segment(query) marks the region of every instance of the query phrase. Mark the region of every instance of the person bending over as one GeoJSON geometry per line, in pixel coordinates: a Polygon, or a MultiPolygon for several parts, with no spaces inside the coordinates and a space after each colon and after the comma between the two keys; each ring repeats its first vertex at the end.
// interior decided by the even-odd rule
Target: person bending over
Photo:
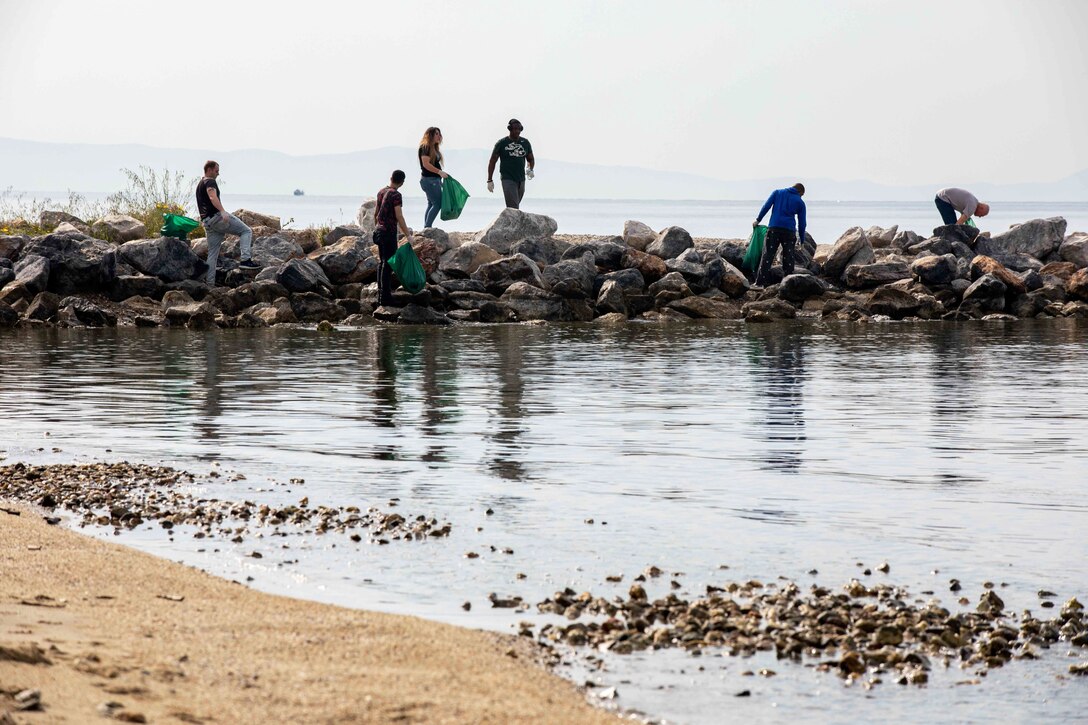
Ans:
{"type": "Polygon", "coordinates": [[[249,226],[236,217],[227,212],[220,197],[217,179],[220,173],[220,167],[217,162],[210,160],[204,164],[204,175],[198,182],[196,188],[196,198],[199,215],[206,234],[208,244],[206,281],[209,286],[215,286],[217,262],[223,240],[226,234],[240,235],[241,259],[240,267],[254,269],[260,266],[251,260],[252,246],[252,231],[249,226]]]}
{"type": "Polygon", "coordinates": [[[389,185],[378,191],[375,207],[375,230],[373,234],[373,240],[379,251],[378,286],[379,292],[379,304],[384,307],[393,303],[392,270],[387,262],[397,251],[397,234],[398,228],[403,232],[409,244],[413,241],[412,233],[405,223],[402,208],[402,197],[399,191],[405,180],[406,176],[402,170],[395,170],[391,176],[389,185]]]}
{"type": "Polygon", "coordinates": [[[509,135],[496,142],[488,166],[487,188],[490,193],[494,191],[493,176],[497,160],[499,164],[502,188],[507,208],[519,209],[521,201],[524,195],[526,178],[533,180],[535,173],[535,160],[530,142],[521,136],[524,126],[516,119],[511,119],[508,124],[509,135]]]}
{"type": "Polygon", "coordinates": [[[782,250],[782,267],[784,275],[788,276],[794,272],[794,251],[798,236],[804,241],[806,228],[806,206],[802,198],[806,188],[800,182],[792,186],[772,192],[763,206],[752,226],[756,228],[767,212],[772,209],[763,252],[755,280],[755,286],[763,286],[780,246],[782,250]]]}
{"type": "Polygon", "coordinates": [[[949,186],[938,191],[935,198],[935,203],[945,225],[964,224],[973,216],[985,217],[990,210],[989,205],[979,201],[975,195],[964,189],[949,186]]]}

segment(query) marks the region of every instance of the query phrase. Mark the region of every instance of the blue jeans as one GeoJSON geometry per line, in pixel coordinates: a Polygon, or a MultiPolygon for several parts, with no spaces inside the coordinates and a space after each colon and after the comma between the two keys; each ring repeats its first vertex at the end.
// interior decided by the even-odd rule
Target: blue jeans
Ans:
{"type": "Polygon", "coordinates": [[[437,217],[441,209],[442,187],[442,177],[422,177],[420,183],[422,189],[426,195],[428,203],[425,213],[425,221],[424,228],[432,227],[434,221],[437,217]]]}
{"type": "Polygon", "coordinates": [[[212,217],[201,220],[206,232],[208,247],[207,260],[208,268],[206,279],[207,284],[211,286],[215,285],[217,262],[221,246],[226,234],[240,235],[241,259],[246,260],[251,259],[252,230],[238,218],[228,213],[220,212],[212,217]]]}
{"type": "Polygon", "coordinates": [[[952,225],[956,224],[958,217],[953,206],[939,197],[935,197],[935,203],[945,225],[952,225]]]}

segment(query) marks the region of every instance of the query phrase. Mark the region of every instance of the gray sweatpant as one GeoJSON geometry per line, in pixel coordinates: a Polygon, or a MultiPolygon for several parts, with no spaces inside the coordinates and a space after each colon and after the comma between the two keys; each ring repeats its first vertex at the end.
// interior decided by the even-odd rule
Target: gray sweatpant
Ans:
{"type": "Polygon", "coordinates": [[[507,208],[519,209],[520,203],[524,196],[525,188],[525,181],[517,181],[502,179],[501,182],[506,205],[507,208]]]}

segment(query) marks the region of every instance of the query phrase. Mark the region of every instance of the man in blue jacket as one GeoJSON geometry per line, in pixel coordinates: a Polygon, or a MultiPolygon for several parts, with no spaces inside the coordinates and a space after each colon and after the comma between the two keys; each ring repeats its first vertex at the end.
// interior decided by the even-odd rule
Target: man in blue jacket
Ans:
{"type": "Polygon", "coordinates": [[[753,224],[753,228],[757,226],[770,209],[772,209],[764,248],[755,282],[755,286],[762,286],[774,261],[780,245],[782,249],[782,267],[784,275],[794,274],[794,252],[798,237],[804,242],[806,227],[806,206],[802,199],[806,188],[800,182],[791,187],[780,189],[773,192],[766,201],[753,224]]]}

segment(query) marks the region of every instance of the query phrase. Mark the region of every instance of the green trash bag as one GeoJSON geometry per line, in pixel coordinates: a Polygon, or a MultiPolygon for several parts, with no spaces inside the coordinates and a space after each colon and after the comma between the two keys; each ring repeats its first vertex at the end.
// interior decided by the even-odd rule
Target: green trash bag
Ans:
{"type": "Polygon", "coordinates": [[[160,231],[160,235],[164,237],[174,237],[182,240],[186,240],[189,233],[196,229],[200,223],[195,220],[182,215],[168,214],[163,214],[164,223],[160,231]]]}
{"type": "Polygon", "coordinates": [[[754,273],[758,270],[764,247],[765,239],[768,227],[761,225],[753,228],[748,244],[748,247],[742,262],[742,269],[754,273]]]}
{"type": "Polygon", "coordinates": [[[442,186],[440,218],[445,221],[457,219],[460,215],[470,195],[458,181],[448,175],[444,180],[442,186]]]}
{"type": "Polygon", "coordinates": [[[972,217],[969,217],[965,224],[968,226],[978,228],[972,217]]]}
{"type": "Polygon", "coordinates": [[[426,284],[426,274],[416,254],[412,248],[411,244],[405,243],[398,248],[388,263],[403,287],[411,294],[415,294],[423,290],[426,284]]]}

